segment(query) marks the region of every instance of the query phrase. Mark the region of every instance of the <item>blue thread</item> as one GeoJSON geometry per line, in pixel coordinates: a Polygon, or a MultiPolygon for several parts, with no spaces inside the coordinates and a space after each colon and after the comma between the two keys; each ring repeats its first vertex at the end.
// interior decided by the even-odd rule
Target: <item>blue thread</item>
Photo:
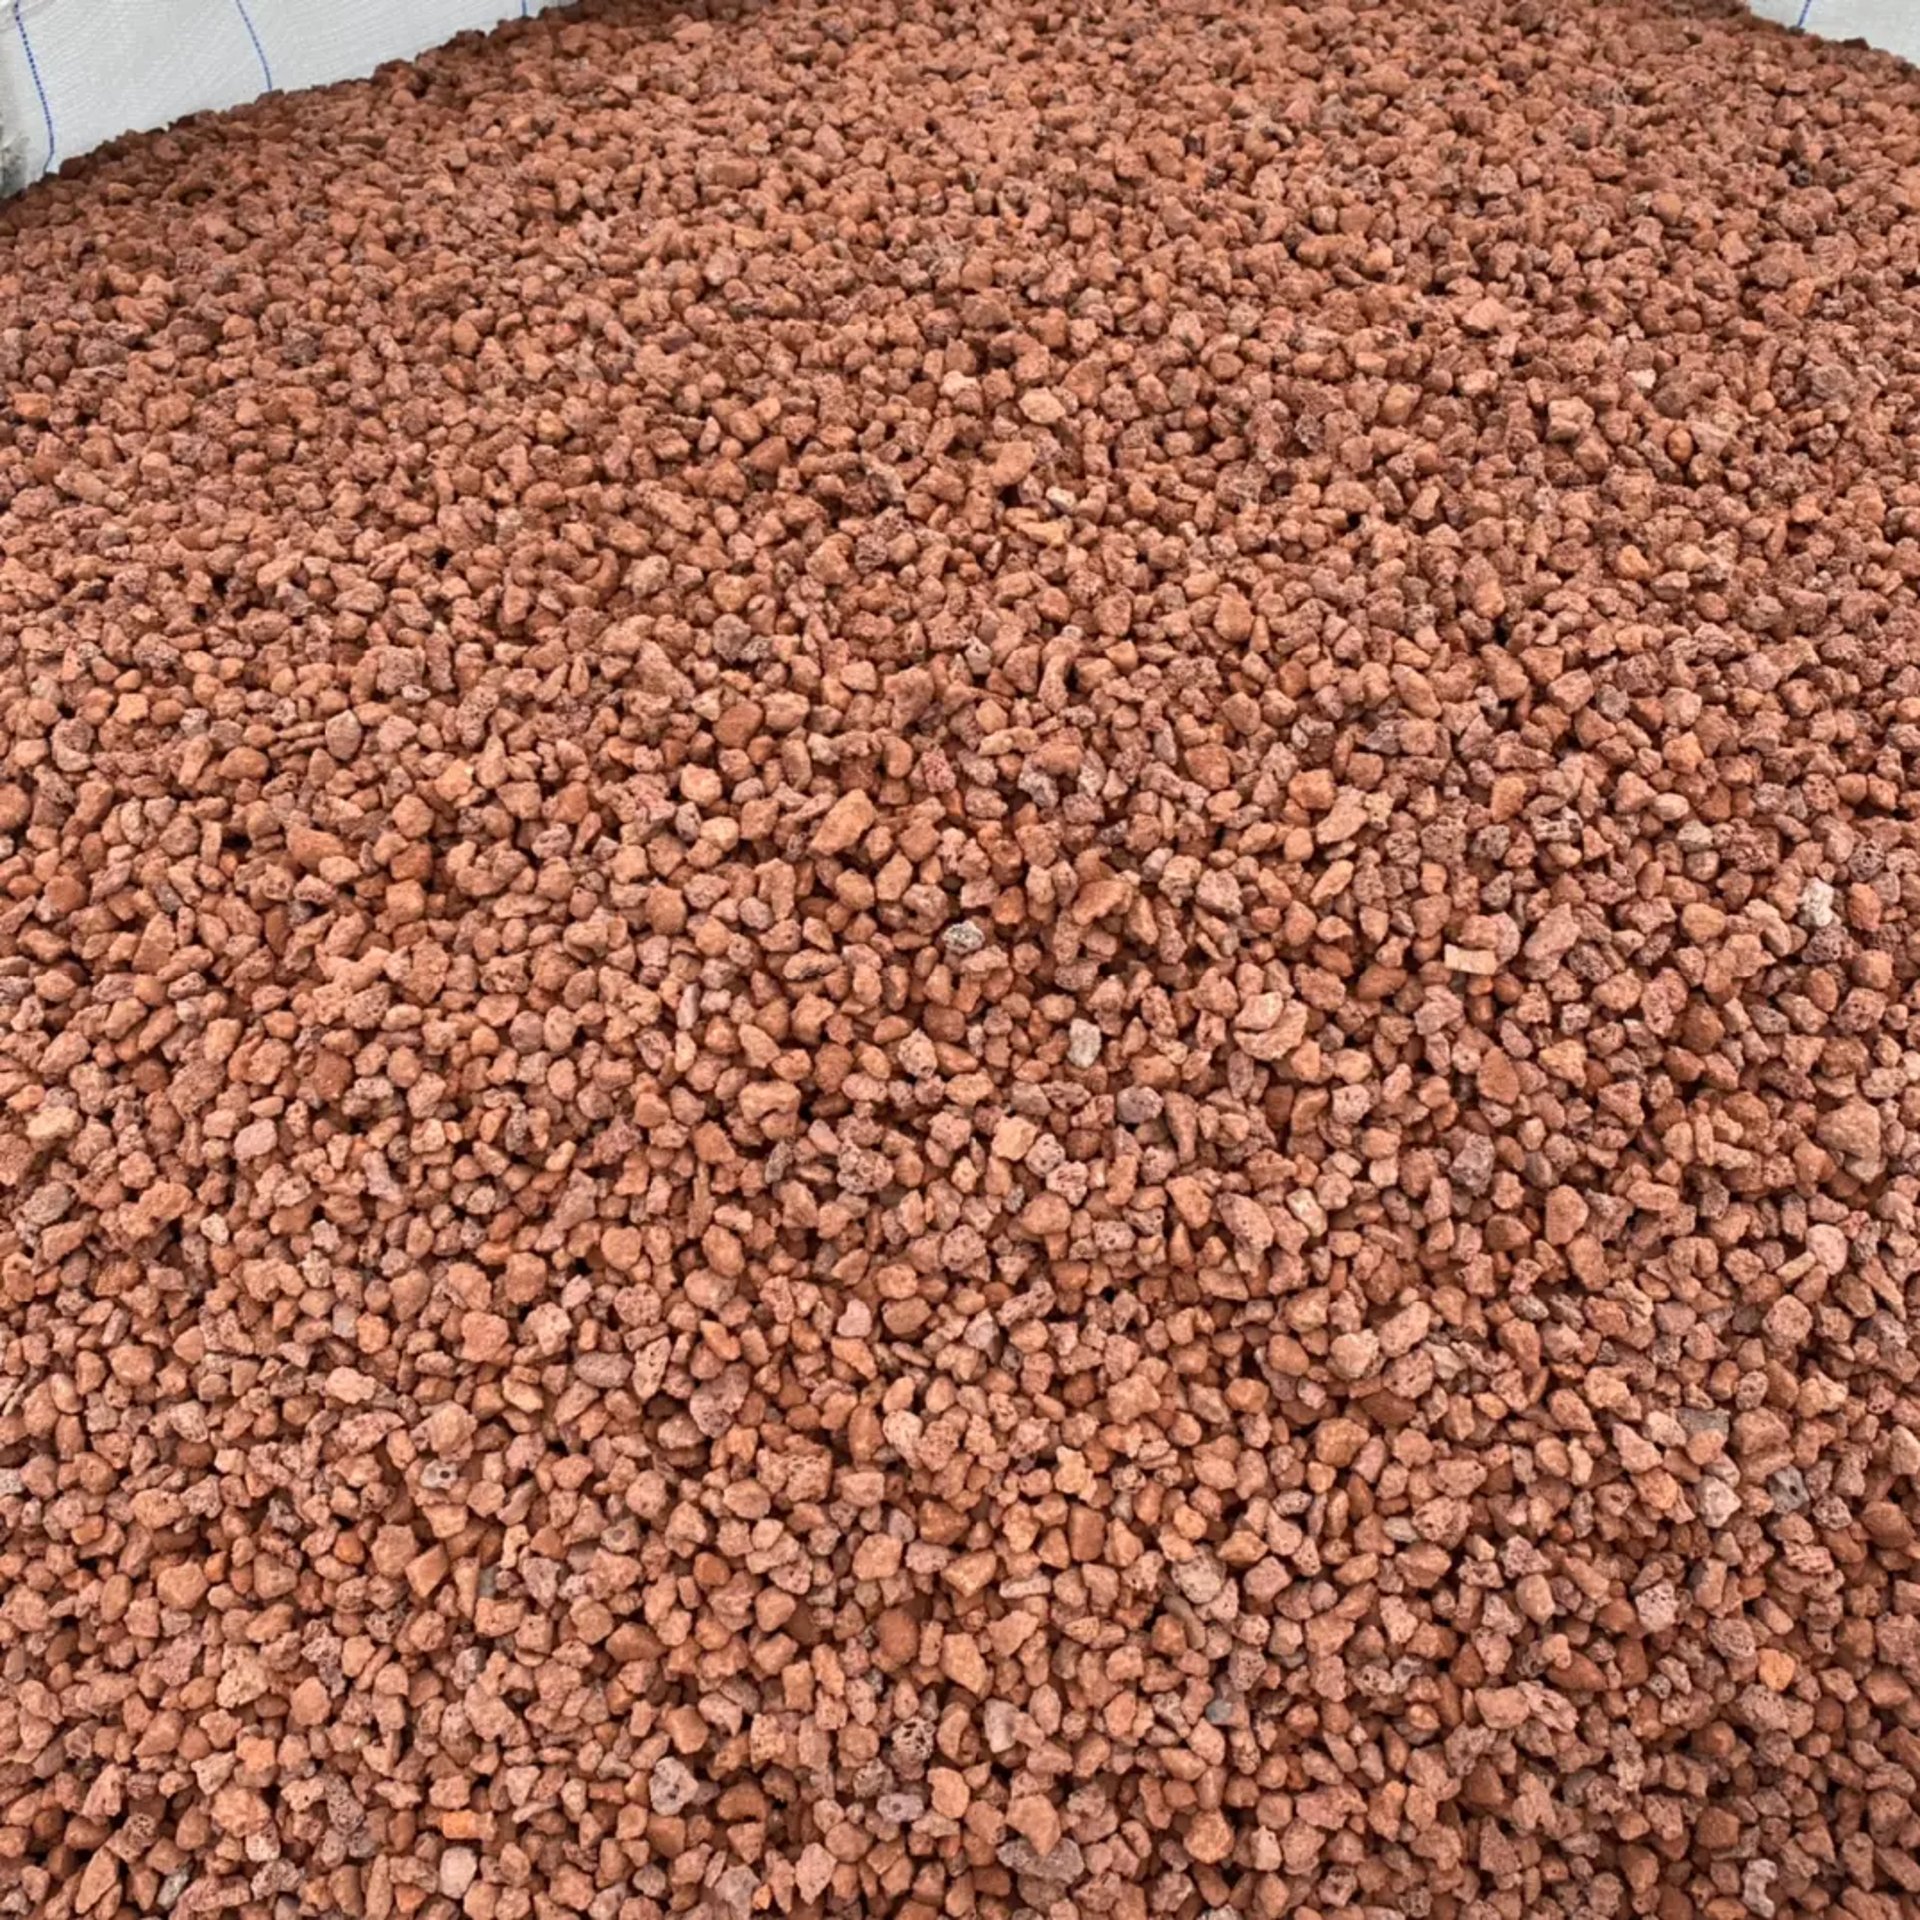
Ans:
{"type": "Polygon", "coordinates": [[[267,91],[276,90],[271,67],[244,0],[233,0],[252,45],[263,74],[267,91]]]}
{"type": "Polygon", "coordinates": [[[1803,0],[1795,24],[1797,29],[1804,28],[1813,6],[1815,0],[1803,0]]]}
{"type": "Polygon", "coordinates": [[[47,155],[41,171],[43,176],[53,170],[57,149],[57,142],[54,119],[21,8],[16,2],[14,13],[14,21],[27,62],[31,79],[43,114],[47,141],[47,155]]]}

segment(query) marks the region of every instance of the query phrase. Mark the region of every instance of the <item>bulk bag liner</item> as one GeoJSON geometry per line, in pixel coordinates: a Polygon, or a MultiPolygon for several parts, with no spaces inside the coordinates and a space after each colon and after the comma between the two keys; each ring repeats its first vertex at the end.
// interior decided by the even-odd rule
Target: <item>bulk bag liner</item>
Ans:
{"type": "Polygon", "coordinates": [[[1913,0],[1748,0],[1752,10],[1761,17],[1837,40],[1860,39],[1920,63],[1920,6],[1913,0]]]}
{"type": "Polygon", "coordinates": [[[367,75],[384,62],[415,55],[465,32],[539,10],[543,0],[0,0],[0,192],[17,191],[67,160],[126,132],[161,127],[192,113],[235,106],[267,92],[306,88],[367,75]]]}
{"type": "MultiPolygon", "coordinates": [[[[188,114],[238,105],[265,92],[316,86],[368,74],[385,61],[412,56],[470,29],[484,29],[541,7],[540,0],[0,0],[0,193],[19,190],[61,163],[125,132],[163,126],[188,114]]],[[[1834,38],[1858,38],[1920,60],[1920,0],[1751,0],[1758,15],[1834,38]]]]}

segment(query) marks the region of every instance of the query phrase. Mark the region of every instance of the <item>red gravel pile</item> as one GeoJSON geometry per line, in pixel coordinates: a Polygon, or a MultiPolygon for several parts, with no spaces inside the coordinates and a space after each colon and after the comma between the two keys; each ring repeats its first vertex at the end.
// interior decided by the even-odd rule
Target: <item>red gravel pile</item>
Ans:
{"type": "Polygon", "coordinates": [[[0,215],[0,1915],[535,1920],[853,1914],[904,1920],[1908,1916],[1920,1911],[1920,1222],[1919,81],[1889,59],[1797,41],[1714,3],[772,5],[710,19],[606,7],[115,150],[0,215]]]}

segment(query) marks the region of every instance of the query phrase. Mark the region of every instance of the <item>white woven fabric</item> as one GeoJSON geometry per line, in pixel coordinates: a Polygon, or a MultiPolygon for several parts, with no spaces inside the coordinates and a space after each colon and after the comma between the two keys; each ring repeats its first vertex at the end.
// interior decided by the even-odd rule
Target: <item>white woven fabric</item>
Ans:
{"type": "Polygon", "coordinates": [[[1749,0],[1752,10],[1763,17],[1835,40],[1860,39],[1920,63],[1920,0],[1749,0]]]}
{"type": "Polygon", "coordinates": [[[0,192],[19,189],[62,162],[125,132],[162,126],[188,114],[236,105],[268,91],[308,87],[368,74],[384,61],[411,56],[467,30],[488,28],[511,16],[539,10],[542,0],[229,0],[0,0],[0,192]]]}
{"type": "MultiPolygon", "coordinates": [[[[323,84],[369,73],[383,61],[415,54],[469,29],[487,28],[514,14],[535,11],[547,0],[236,0],[0,0],[0,193],[17,190],[63,161],[128,131],[161,126],[190,113],[235,105],[261,93],[323,84]]],[[[1761,16],[1832,38],[1859,38],[1920,61],[1920,0],[1749,0],[1761,16]]]]}

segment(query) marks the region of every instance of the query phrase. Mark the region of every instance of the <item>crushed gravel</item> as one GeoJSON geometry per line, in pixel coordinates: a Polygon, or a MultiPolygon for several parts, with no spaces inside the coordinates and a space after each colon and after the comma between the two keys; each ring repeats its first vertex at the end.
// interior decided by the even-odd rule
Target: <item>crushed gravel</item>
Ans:
{"type": "Polygon", "coordinates": [[[914,1919],[1905,1919],[1920,1910],[1920,948],[1919,78],[1887,57],[1790,38],[1712,0],[767,5],[705,16],[606,4],[111,150],[0,213],[0,1915],[546,1920],[847,1913],[914,1919]]]}

